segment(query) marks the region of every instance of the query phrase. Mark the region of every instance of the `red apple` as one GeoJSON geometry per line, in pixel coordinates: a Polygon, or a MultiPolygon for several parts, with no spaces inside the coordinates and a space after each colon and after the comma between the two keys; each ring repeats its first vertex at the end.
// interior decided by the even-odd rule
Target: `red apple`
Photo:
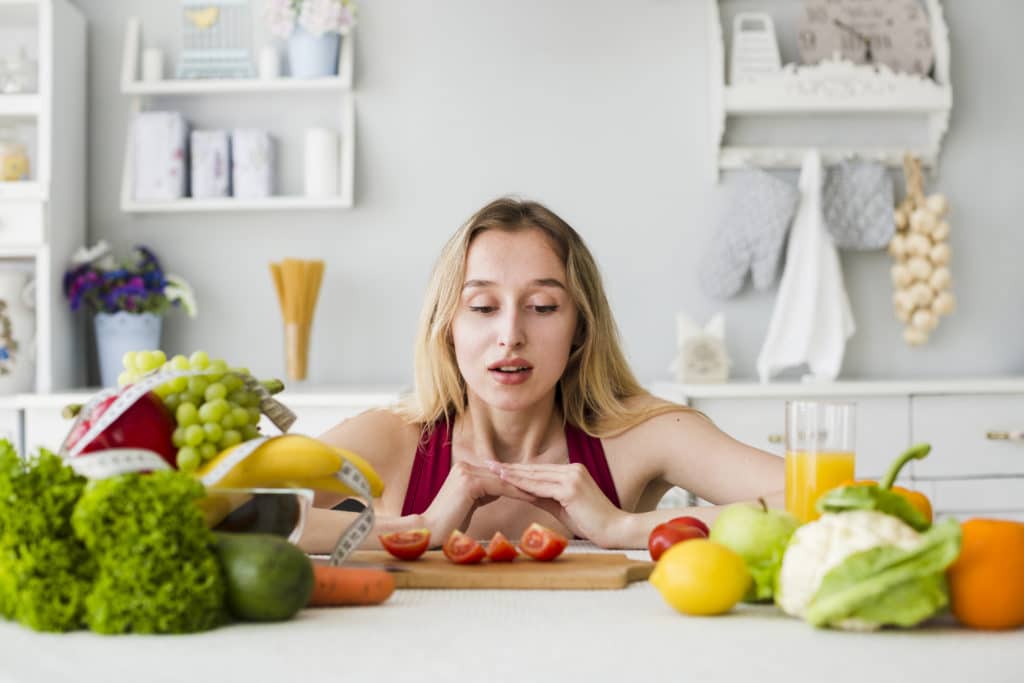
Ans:
{"type": "Polygon", "coordinates": [[[705,536],[710,535],[710,530],[706,523],[698,518],[691,516],[682,516],[671,519],[667,522],[668,524],[693,526],[704,532],[705,536]]]}
{"type": "Polygon", "coordinates": [[[707,534],[696,526],[685,524],[678,524],[672,521],[660,524],[653,529],[649,537],[648,546],[652,560],[657,561],[665,550],[677,543],[697,538],[707,538],[707,534]]]}
{"type": "MultiPolygon", "coordinates": [[[[80,454],[115,448],[135,448],[153,451],[170,464],[172,468],[176,468],[176,449],[172,440],[175,423],[173,416],[156,394],[148,392],[139,397],[130,407],[80,450],[80,454]]],[[[110,408],[118,396],[110,396],[97,404],[89,414],[85,414],[73,429],[66,442],[66,448],[71,449],[87,434],[94,423],[110,408]]]]}

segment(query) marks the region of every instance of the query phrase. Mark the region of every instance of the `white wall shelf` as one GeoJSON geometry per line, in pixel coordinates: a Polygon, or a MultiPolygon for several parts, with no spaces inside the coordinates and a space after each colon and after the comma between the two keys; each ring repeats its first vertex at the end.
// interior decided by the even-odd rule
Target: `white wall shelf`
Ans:
{"type": "Polygon", "coordinates": [[[46,198],[46,192],[44,186],[40,183],[36,181],[10,181],[8,182],[0,182],[0,200],[42,200],[46,198]]]}
{"type": "Polygon", "coordinates": [[[41,103],[38,95],[0,95],[0,117],[29,117],[36,116],[39,112],[41,108],[41,103]]]}
{"type": "MultiPolygon", "coordinates": [[[[136,17],[127,21],[122,61],[121,92],[131,97],[131,115],[149,108],[153,98],[221,98],[233,95],[268,95],[298,93],[320,93],[337,99],[339,112],[336,126],[340,139],[339,166],[339,193],[335,196],[310,196],[287,194],[255,199],[229,197],[213,199],[193,199],[189,197],[167,201],[136,200],[133,195],[133,160],[131,135],[126,136],[120,200],[121,209],[127,213],[225,212],[238,211],[335,210],[352,208],[354,201],[355,142],[355,108],[352,90],[354,65],[354,36],[351,32],[342,38],[336,77],[306,79],[282,77],[270,79],[167,79],[156,81],[139,81],[139,56],[141,52],[141,24],[136,17]]],[[[162,99],[160,106],[165,108],[168,104],[162,99]]]]}
{"type": "Polygon", "coordinates": [[[351,91],[353,79],[354,41],[352,32],[342,40],[339,52],[337,76],[324,78],[301,79],[284,77],[271,79],[250,78],[246,79],[166,79],[158,81],[142,81],[138,79],[141,35],[141,24],[137,18],[132,18],[127,22],[121,76],[121,90],[123,94],[146,96],[171,95],[228,95],[244,93],[261,93],[337,91],[351,91]]]}
{"type": "Polygon", "coordinates": [[[0,95],[0,125],[10,119],[31,119],[35,143],[30,150],[31,181],[0,182],[0,259],[14,263],[4,265],[30,268],[35,278],[35,367],[34,392],[47,393],[83,384],[85,378],[80,318],[71,312],[62,290],[63,275],[74,251],[85,244],[86,188],[86,22],[80,10],[68,0],[0,0],[0,28],[18,31],[18,37],[38,66],[38,92],[33,94],[0,95]]]}
{"type": "Polygon", "coordinates": [[[299,196],[275,196],[264,199],[191,199],[187,198],[174,201],[129,201],[122,207],[124,211],[131,213],[246,211],[298,210],[305,209],[338,209],[351,208],[352,202],[341,197],[331,198],[323,198],[299,196]]]}
{"type": "Polygon", "coordinates": [[[749,167],[772,168],[797,168],[801,163],[808,145],[723,145],[730,118],[779,116],[822,117],[842,115],[919,115],[928,134],[925,144],[898,146],[848,146],[819,148],[825,164],[852,157],[874,160],[892,166],[901,166],[904,154],[908,151],[920,158],[926,166],[936,166],[943,136],[947,130],[953,99],[949,76],[950,46],[947,26],[939,0],[924,0],[929,15],[935,62],[932,78],[894,72],[883,66],[857,65],[841,59],[827,60],[815,65],[786,65],[779,71],[752,82],[733,85],[725,82],[725,45],[719,5],[722,0],[709,0],[711,25],[711,117],[717,152],[714,176],[721,170],[749,167]]]}

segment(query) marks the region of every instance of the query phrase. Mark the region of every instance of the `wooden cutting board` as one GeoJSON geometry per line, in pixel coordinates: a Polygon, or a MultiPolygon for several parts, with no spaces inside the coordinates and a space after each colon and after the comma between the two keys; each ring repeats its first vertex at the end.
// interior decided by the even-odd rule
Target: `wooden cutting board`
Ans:
{"type": "Polygon", "coordinates": [[[622,589],[631,582],[648,579],[655,563],[630,559],[619,553],[565,553],[551,562],[539,562],[521,555],[512,562],[493,563],[486,561],[476,565],[457,565],[446,559],[441,551],[429,551],[415,561],[398,561],[385,551],[356,551],[351,557],[352,562],[384,565],[401,569],[393,572],[397,588],[511,589],[622,589]]]}

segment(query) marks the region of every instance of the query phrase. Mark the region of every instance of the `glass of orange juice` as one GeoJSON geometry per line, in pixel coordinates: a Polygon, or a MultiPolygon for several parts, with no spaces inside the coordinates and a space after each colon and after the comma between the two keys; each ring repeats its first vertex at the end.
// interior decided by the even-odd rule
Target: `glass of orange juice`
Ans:
{"type": "Polygon", "coordinates": [[[786,432],[785,487],[786,509],[802,523],[812,521],[820,517],[815,507],[818,497],[829,490],[854,479],[855,463],[854,435],[855,429],[855,403],[849,402],[799,400],[786,402],[786,432]]]}

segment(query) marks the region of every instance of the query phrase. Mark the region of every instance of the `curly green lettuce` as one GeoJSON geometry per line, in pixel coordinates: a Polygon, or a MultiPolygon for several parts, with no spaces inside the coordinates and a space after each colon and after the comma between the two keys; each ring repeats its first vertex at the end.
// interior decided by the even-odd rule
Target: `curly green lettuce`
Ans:
{"type": "Polygon", "coordinates": [[[77,535],[93,555],[98,567],[96,582],[86,600],[86,624],[94,631],[107,634],[128,633],[187,633],[211,629],[227,622],[225,580],[215,550],[215,540],[194,500],[205,495],[202,485],[190,476],[177,471],[159,471],[144,475],[127,474],[89,483],[72,514],[72,525],[77,535]]]}
{"type": "Polygon", "coordinates": [[[35,457],[22,459],[8,441],[0,439],[0,615],[41,631],[70,631],[84,626],[85,603],[92,586],[95,566],[87,549],[75,536],[70,522],[71,514],[87,481],[68,467],[58,455],[42,448],[35,457]]]}

